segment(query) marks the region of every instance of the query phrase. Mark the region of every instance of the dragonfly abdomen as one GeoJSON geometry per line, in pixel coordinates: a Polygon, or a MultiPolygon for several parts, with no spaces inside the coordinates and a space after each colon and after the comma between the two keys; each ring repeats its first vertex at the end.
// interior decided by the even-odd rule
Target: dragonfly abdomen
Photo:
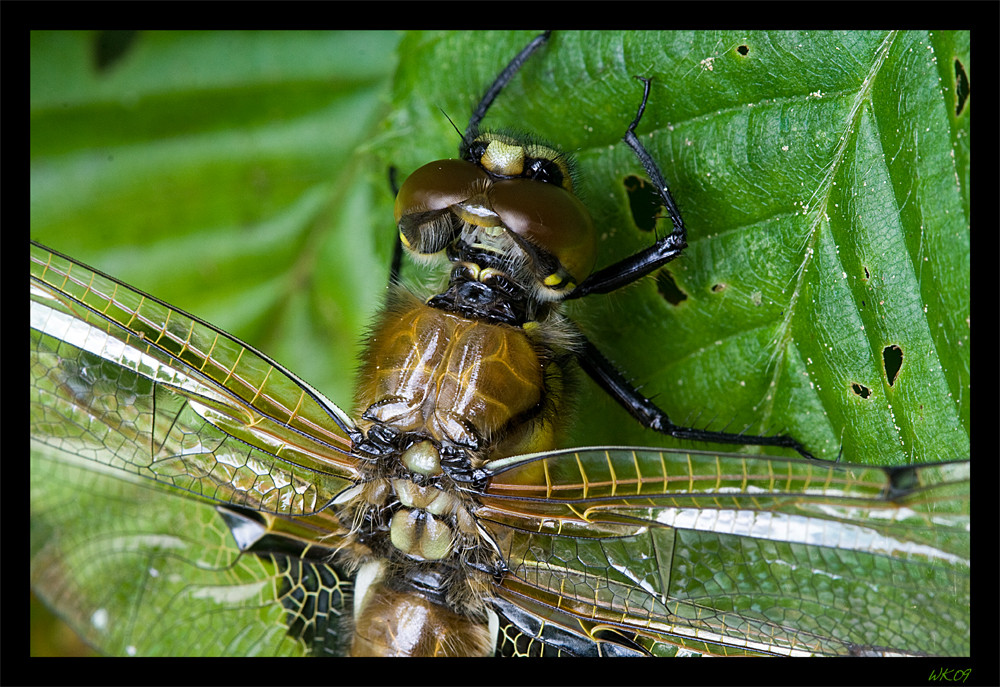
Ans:
{"type": "Polygon", "coordinates": [[[498,623],[496,613],[484,610],[477,614],[470,614],[454,607],[443,598],[448,584],[440,569],[410,569],[405,573],[393,573],[384,561],[372,561],[359,571],[355,602],[355,623],[351,651],[352,656],[487,656],[494,652],[498,623]]]}

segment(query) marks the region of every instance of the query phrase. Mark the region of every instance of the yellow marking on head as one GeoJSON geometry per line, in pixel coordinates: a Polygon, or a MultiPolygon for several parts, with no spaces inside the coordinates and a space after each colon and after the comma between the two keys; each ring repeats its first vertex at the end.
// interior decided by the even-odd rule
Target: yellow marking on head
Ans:
{"type": "Polygon", "coordinates": [[[485,281],[491,278],[500,277],[504,277],[507,273],[501,270],[493,268],[484,268],[480,273],[478,277],[479,281],[485,281]]]}
{"type": "Polygon", "coordinates": [[[496,174],[507,176],[516,176],[522,174],[524,167],[524,148],[519,145],[511,145],[498,140],[491,140],[480,161],[485,169],[496,174]]]}
{"type": "Polygon", "coordinates": [[[480,280],[481,269],[477,263],[468,262],[462,262],[461,265],[467,272],[470,278],[474,280],[480,280]]]}
{"type": "MultiPolygon", "coordinates": [[[[485,228],[502,226],[502,222],[499,216],[489,205],[485,197],[476,196],[463,202],[455,204],[451,208],[452,212],[461,220],[471,225],[485,228]]],[[[502,232],[502,228],[499,232],[492,232],[488,235],[495,236],[502,232]]]]}

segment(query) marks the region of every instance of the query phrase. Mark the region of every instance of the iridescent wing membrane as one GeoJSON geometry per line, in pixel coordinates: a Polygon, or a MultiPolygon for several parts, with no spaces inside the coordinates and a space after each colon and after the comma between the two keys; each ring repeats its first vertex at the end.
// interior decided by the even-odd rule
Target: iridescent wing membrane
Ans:
{"type": "Polygon", "coordinates": [[[66,257],[32,243],[30,266],[31,295],[32,585],[93,644],[111,653],[296,653],[296,643],[284,640],[283,614],[314,592],[305,577],[326,577],[339,598],[340,580],[324,564],[311,565],[305,576],[285,554],[274,554],[271,564],[240,553],[214,504],[226,504],[274,515],[264,522],[281,523],[302,541],[343,533],[340,524],[324,508],[354,478],[350,417],[290,373],[224,332],[66,257]],[[211,637],[204,646],[183,644],[192,636],[211,637]]]}
{"type": "Polygon", "coordinates": [[[529,637],[572,648],[574,635],[598,640],[628,638],[653,653],[676,653],[677,649],[713,654],[844,655],[924,654],[968,656],[970,648],[969,507],[969,465],[968,461],[886,469],[793,459],[608,447],[565,451],[495,461],[489,467],[494,475],[479,516],[501,547],[510,570],[501,587],[501,603],[528,609],[539,619],[529,637]]]}
{"type": "Polygon", "coordinates": [[[310,515],[322,509],[355,477],[348,433],[353,424],[343,412],[280,366],[218,329],[71,260],[31,244],[32,421],[33,436],[52,447],[164,482],[207,498],[280,515],[310,515]]]}
{"type": "MultiPolygon", "coordinates": [[[[350,584],[332,561],[344,528],[326,505],[356,477],[351,447],[352,420],[343,412],[280,366],[214,327],[34,243],[31,247],[32,584],[90,643],[111,654],[297,654],[336,651],[350,584]]],[[[486,466],[491,477],[477,514],[508,566],[496,590],[504,652],[616,653],[621,647],[663,653],[859,654],[882,653],[968,654],[969,648],[969,462],[884,469],[784,459],[647,449],[593,448],[496,460],[486,466]]]]}

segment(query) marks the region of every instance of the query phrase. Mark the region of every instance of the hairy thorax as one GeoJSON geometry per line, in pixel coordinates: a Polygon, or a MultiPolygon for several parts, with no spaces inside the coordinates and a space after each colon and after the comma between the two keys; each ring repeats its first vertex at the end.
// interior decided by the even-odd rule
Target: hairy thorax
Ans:
{"type": "Polygon", "coordinates": [[[505,439],[510,440],[532,418],[540,412],[545,391],[546,365],[523,329],[471,320],[427,306],[412,297],[398,295],[375,324],[360,374],[356,401],[362,428],[378,421],[399,431],[421,434],[436,442],[465,447],[480,453],[505,439]]]}

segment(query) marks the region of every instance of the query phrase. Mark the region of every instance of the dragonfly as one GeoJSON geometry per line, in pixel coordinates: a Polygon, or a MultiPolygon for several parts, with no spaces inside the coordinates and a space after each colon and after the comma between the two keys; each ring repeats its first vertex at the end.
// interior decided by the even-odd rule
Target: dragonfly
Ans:
{"type": "MultiPolygon", "coordinates": [[[[62,482],[73,493],[86,484],[108,508],[75,515],[82,526],[76,542],[66,526],[33,559],[33,569],[57,573],[70,566],[77,580],[102,579],[102,600],[86,599],[95,584],[49,588],[53,605],[77,609],[76,627],[111,653],[146,653],[170,627],[255,653],[334,652],[358,582],[337,560],[350,526],[329,511],[357,482],[355,419],[280,365],[217,328],[41,245],[32,246],[34,478],[50,497],[38,512],[71,515],[75,499],[48,486],[62,482]],[[151,511],[173,521],[147,525],[151,511]],[[192,582],[209,570],[215,583],[192,582]]],[[[486,463],[472,515],[498,545],[504,565],[491,571],[490,603],[497,613],[499,652],[708,653],[962,653],[968,635],[960,614],[968,605],[968,462],[880,469],[818,461],[650,448],[596,447],[505,457],[486,463]],[[920,612],[951,619],[956,630],[943,640],[913,634],[925,621],[912,610],[914,598],[931,600],[920,612]],[[884,616],[889,625],[864,632],[833,629],[857,624],[857,608],[837,608],[840,599],[867,600],[866,618],[884,616]],[[760,566],[787,568],[761,581],[760,566]]],[[[190,644],[179,653],[212,653],[218,649],[190,644]]]]}
{"type": "MultiPolygon", "coordinates": [[[[221,653],[296,654],[327,650],[324,640],[348,610],[350,583],[332,562],[344,525],[325,517],[323,509],[351,484],[347,415],[286,369],[216,328],[55,252],[32,244],[32,582],[89,642],[114,654],[154,653],[163,636],[175,633],[191,638],[177,648],[184,654],[221,653]],[[80,489],[88,491],[87,509],[77,509],[80,489]]],[[[951,655],[969,652],[969,463],[883,468],[784,458],[646,448],[600,447],[554,451],[496,465],[479,516],[514,539],[504,557],[510,573],[497,601],[520,626],[504,625],[504,639],[528,652],[530,632],[547,623],[595,637],[641,628],[650,654],[677,649],[709,653],[844,654],[889,651],[951,655]]]]}

